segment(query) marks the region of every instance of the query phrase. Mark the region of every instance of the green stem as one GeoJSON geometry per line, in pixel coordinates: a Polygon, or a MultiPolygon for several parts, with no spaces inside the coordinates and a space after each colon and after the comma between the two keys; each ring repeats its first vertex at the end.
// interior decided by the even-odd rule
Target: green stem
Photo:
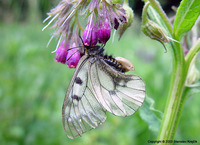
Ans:
{"type": "Polygon", "coordinates": [[[159,134],[158,139],[159,140],[165,140],[163,141],[170,140],[174,140],[175,135],[177,128],[179,120],[177,120],[181,114],[177,112],[179,112],[182,96],[183,88],[184,90],[184,85],[186,78],[187,75],[185,73],[186,70],[184,68],[185,64],[184,55],[181,49],[180,44],[172,43],[171,42],[172,47],[174,47],[175,52],[174,50],[173,67],[171,81],[170,88],[167,101],[163,118],[159,134]]]}
{"type": "MultiPolygon", "coordinates": [[[[164,140],[164,141],[168,140],[172,140],[174,139],[178,124],[181,113],[179,113],[180,106],[182,99],[182,95],[184,88],[184,84],[186,79],[187,69],[184,68],[185,64],[184,53],[182,48],[180,44],[176,42],[170,41],[170,42],[172,49],[173,63],[172,61],[173,66],[171,80],[169,92],[167,101],[163,118],[158,138],[158,140],[164,140]]],[[[172,27],[166,15],[162,9],[159,3],[155,0],[149,0],[150,3],[153,8],[157,11],[164,22],[168,30],[168,31],[173,38],[173,39],[177,40],[177,38],[174,38],[173,31],[172,27]]],[[[162,143],[165,144],[167,143],[162,143]]]]}
{"type": "MultiPolygon", "coordinates": [[[[190,64],[193,58],[197,53],[200,49],[200,40],[198,40],[197,44],[190,50],[186,58],[186,61],[185,58],[184,53],[180,43],[174,42],[175,41],[170,41],[170,43],[172,51],[172,64],[173,66],[171,80],[168,96],[165,109],[163,118],[158,138],[159,141],[164,141],[164,142],[160,144],[166,144],[166,139],[167,140],[174,140],[175,135],[181,115],[184,103],[186,99],[185,94],[183,94],[183,93],[185,86],[184,86],[186,79],[189,67],[190,64]]],[[[173,33],[173,29],[165,13],[162,9],[160,5],[157,1],[158,0],[142,0],[146,2],[150,1],[149,2],[152,7],[160,16],[166,27],[167,32],[168,30],[168,35],[174,39],[180,41],[177,37],[175,37],[173,33]]],[[[187,89],[185,89],[185,92],[187,92],[187,89]]]]}
{"type": "MultiPolygon", "coordinates": [[[[186,57],[186,63],[185,67],[188,73],[188,70],[192,61],[195,57],[196,55],[200,50],[200,39],[198,39],[198,40],[195,45],[195,46],[192,47],[186,57]]],[[[186,101],[189,95],[190,88],[186,87],[185,87],[181,100],[180,105],[177,116],[176,121],[176,122],[180,122],[179,121],[181,117],[182,111],[186,101]]],[[[178,123],[176,123],[175,126],[176,129],[178,127],[178,123]]]]}
{"type": "Polygon", "coordinates": [[[182,111],[184,105],[187,98],[186,97],[188,90],[188,89],[184,87],[185,82],[190,64],[193,59],[195,56],[200,50],[200,39],[199,39],[196,44],[189,52],[186,57],[186,61],[185,62],[183,51],[180,45],[181,44],[172,44],[172,46],[175,46],[176,50],[174,54],[173,67],[171,84],[170,85],[170,93],[169,93],[165,111],[161,126],[160,131],[158,138],[158,140],[165,140],[163,141],[170,140],[174,140],[175,134],[178,126],[182,111]],[[184,94],[183,92],[184,89],[184,94]]]}

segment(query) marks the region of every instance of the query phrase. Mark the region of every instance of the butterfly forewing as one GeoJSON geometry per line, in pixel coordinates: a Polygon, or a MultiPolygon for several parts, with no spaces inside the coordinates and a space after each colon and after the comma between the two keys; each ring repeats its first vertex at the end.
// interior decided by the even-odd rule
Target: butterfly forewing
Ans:
{"type": "Polygon", "coordinates": [[[78,136],[81,136],[81,134],[93,128],[95,128],[100,124],[101,124],[106,120],[105,111],[96,99],[96,98],[93,93],[88,77],[88,61],[87,57],[83,57],[80,61],[71,81],[66,94],[63,106],[62,114],[63,120],[63,125],[66,133],[68,137],[73,139],[74,138],[78,136]]]}

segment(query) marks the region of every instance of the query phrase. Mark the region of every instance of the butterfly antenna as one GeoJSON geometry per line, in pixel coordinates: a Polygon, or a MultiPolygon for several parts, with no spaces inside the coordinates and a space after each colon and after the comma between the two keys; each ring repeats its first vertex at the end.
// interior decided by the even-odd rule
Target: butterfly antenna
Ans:
{"type": "Polygon", "coordinates": [[[73,55],[79,51],[78,49],[77,51],[72,54],[67,60],[68,61],[73,55]]]}
{"type": "MultiPolygon", "coordinates": [[[[90,45],[88,46],[91,46],[92,38],[92,31],[91,34],[90,45]]],[[[93,32],[93,29],[92,30],[93,32]]]]}
{"type": "Polygon", "coordinates": [[[80,35],[79,34],[79,38],[81,39],[83,46],[84,44],[83,39],[82,39],[80,35]]]}
{"type": "MultiPolygon", "coordinates": [[[[84,46],[77,46],[75,47],[69,48],[67,51],[77,48],[80,48],[84,46]]],[[[78,51],[80,51],[79,49],[78,51]]]]}
{"type": "Polygon", "coordinates": [[[104,49],[105,45],[106,44],[102,44],[100,47],[100,49],[104,49]]]}
{"type": "Polygon", "coordinates": [[[106,47],[105,46],[105,44],[101,44],[103,45],[102,48],[106,47]]]}

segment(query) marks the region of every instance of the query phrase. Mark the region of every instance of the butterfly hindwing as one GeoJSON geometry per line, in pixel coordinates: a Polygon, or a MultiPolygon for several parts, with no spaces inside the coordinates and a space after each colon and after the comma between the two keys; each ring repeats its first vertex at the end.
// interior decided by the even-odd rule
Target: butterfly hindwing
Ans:
{"type": "Polygon", "coordinates": [[[99,60],[92,64],[91,67],[90,71],[91,79],[91,83],[92,85],[98,101],[106,110],[115,115],[120,116],[128,116],[134,114],[137,110],[142,104],[144,100],[145,96],[145,85],[143,81],[138,76],[134,75],[127,75],[116,70],[106,63],[103,59],[99,59],[99,60]]]}
{"type": "Polygon", "coordinates": [[[103,123],[106,119],[105,111],[96,99],[96,98],[93,93],[90,82],[88,78],[89,74],[88,73],[88,66],[89,62],[87,58],[88,57],[83,57],[80,61],[74,74],[67,91],[64,102],[63,107],[62,113],[63,119],[63,124],[65,131],[69,138],[74,138],[78,136],[81,136],[81,134],[87,131],[97,127],[98,125],[103,123]]]}

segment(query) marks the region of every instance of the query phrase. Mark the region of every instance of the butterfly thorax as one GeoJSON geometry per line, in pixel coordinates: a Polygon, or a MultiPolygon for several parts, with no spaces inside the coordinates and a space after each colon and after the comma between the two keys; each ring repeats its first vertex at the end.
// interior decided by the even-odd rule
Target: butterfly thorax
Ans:
{"type": "Polygon", "coordinates": [[[92,46],[94,47],[90,46],[85,46],[85,54],[86,54],[90,57],[92,57],[103,56],[103,52],[104,52],[103,46],[92,46]]]}
{"type": "Polygon", "coordinates": [[[102,59],[110,66],[116,70],[123,73],[125,72],[125,69],[124,69],[122,64],[115,59],[115,58],[110,55],[106,55],[102,52],[104,52],[104,46],[96,46],[92,47],[90,46],[86,46],[85,49],[85,54],[89,55],[87,56],[91,58],[91,57],[95,59],[95,61],[101,59],[102,59]]]}

